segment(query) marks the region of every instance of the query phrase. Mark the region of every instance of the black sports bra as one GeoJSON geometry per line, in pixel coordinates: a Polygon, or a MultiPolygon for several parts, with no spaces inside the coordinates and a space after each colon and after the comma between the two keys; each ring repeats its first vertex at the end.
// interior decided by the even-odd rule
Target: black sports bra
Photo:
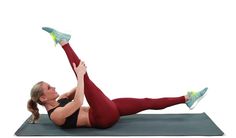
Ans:
{"type": "MultiPolygon", "coordinates": [[[[60,127],[65,128],[76,128],[77,126],[77,122],[79,111],[81,109],[76,110],[72,115],[71,115],[67,117],[64,124],[62,125],[60,125],[60,127]]],[[[58,107],[63,107],[68,103],[72,101],[66,98],[64,98],[59,100],[58,99],[59,104],[60,105],[48,111],[48,115],[51,120],[50,116],[53,111],[58,107]]]]}

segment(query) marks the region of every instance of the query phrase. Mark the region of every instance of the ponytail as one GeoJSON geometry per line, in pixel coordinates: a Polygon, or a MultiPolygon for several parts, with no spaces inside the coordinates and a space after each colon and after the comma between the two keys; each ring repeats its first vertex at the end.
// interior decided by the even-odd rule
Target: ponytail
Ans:
{"type": "Polygon", "coordinates": [[[32,114],[31,119],[32,117],[31,123],[36,123],[40,116],[38,106],[37,108],[37,103],[41,104],[39,105],[43,105],[43,104],[40,100],[40,96],[44,95],[43,94],[43,90],[41,86],[41,85],[45,82],[41,81],[37,83],[32,87],[31,92],[30,94],[31,98],[28,102],[27,104],[27,108],[32,114]]]}
{"type": "Polygon", "coordinates": [[[37,119],[38,120],[40,116],[38,106],[37,108],[37,103],[31,99],[30,99],[27,104],[27,108],[32,114],[31,118],[32,120],[31,119],[30,123],[34,123],[32,124],[37,123],[37,119]]]}

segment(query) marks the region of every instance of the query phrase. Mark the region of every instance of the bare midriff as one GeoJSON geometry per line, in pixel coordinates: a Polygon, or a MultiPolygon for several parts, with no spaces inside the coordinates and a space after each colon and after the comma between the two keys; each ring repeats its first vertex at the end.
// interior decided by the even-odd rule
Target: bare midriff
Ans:
{"type": "Polygon", "coordinates": [[[89,120],[89,107],[81,107],[78,115],[77,124],[78,127],[91,127],[91,124],[89,120]]]}

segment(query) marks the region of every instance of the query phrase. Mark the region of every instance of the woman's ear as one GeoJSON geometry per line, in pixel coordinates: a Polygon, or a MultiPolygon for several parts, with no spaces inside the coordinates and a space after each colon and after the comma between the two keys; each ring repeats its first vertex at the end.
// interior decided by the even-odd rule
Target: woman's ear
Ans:
{"type": "Polygon", "coordinates": [[[43,95],[38,99],[43,103],[48,100],[47,99],[44,95],[43,95]]]}

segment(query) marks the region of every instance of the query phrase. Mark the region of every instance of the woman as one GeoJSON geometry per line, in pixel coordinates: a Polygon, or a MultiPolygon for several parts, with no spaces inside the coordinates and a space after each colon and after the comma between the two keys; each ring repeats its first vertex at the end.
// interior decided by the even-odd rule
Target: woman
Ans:
{"type": "Polygon", "coordinates": [[[148,98],[136,99],[138,98],[121,98],[110,100],[90,79],[86,72],[86,68],[85,63],[80,60],[75,53],[68,43],[71,37],[70,35],[59,32],[54,29],[46,27],[43,27],[43,30],[47,31],[52,37],[56,44],[60,44],[64,50],[66,54],[77,79],[77,86],[70,91],[60,96],[59,96],[54,87],[47,83],[42,81],[34,85],[31,91],[31,98],[28,102],[28,110],[32,112],[32,122],[35,123],[39,118],[39,114],[37,106],[37,103],[45,107],[48,113],[49,118],[57,125],[63,128],[89,127],[100,128],[108,128],[115,124],[119,120],[120,116],[135,114],[141,111],[149,109],[163,109],[167,107],[175,105],[185,103],[191,110],[194,106],[199,101],[207,91],[207,88],[204,89],[198,92],[188,92],[187,95],[182,96],[178,97],[154,99],[148,98]],[[85,107],[81,105],[83,105],[84,95],[87,100],[90,107],[85,107]]]}

